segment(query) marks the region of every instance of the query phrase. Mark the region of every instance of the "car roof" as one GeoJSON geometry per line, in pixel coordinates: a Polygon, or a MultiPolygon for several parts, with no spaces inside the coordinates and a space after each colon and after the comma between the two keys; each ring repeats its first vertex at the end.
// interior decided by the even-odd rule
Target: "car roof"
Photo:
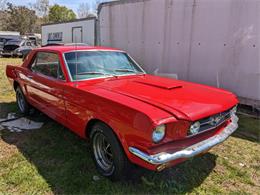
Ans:
{"type": "Polygon", "coordinates": [[[46,50],[44,51],[48,50],[55,51],[64,53],[67,52],[78,50],[76,51],[83,51],[100,50],[114,51],[118,51],[122,52],[124,51],[114,48],[107,47],[95,46],[84,46],[80,45],[78,46],[74,45],[70,46],[62,46],[56,45],[58,46],[54,45],[56,46],[50,46],[42,47],[35,50],[39,50],[37,51],[46,50]]]}

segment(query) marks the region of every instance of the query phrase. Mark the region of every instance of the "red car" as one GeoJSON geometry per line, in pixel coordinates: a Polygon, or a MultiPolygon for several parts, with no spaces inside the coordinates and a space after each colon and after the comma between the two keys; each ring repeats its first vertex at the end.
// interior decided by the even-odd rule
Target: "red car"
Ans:
{"type": "Polygon", "coordinates": [[[97,168],[101,174],[114,180],[124,177],[129,166],[133,163],[151,170],[160,171],[197,155],[205,153],[211,148],[227,139],[237,128],[236,106],[238,101],[235,95],[227,91],[203,85],[172,79],[163,78],[147,74],[128,54],[123,51],[111,48],[83,46],[54,46],[35,49],[31,52],[20,67],[7,65],[6,73],[12,84],[16,93],[18,107],[21,112],[25,114],[29,112],[31,106],[36,108],[82,137],[90,139],[93,157],[97,168]]]}

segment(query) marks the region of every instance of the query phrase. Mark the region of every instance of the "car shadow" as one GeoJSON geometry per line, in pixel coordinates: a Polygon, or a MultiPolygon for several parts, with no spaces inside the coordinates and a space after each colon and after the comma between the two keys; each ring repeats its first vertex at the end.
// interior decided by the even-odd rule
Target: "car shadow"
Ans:
{"type": "Polygon", "coordinates": [[[234,137],[246,140],[253,142],[260,143],[260,130],[259,133],[246,133],[248,132],[243,130],[239,131],[239,130],[233,134],[232,137],[234,137]]]}
{"type": "Polygon", "coordinates": [[[237,130],[231,135],[234,137],[236,137],[242,139],[248,140],[248,141],[260,143],[260,119],[255,117],[255,118],[248,116],[240,114],[239,117],[240,118],[238,124],[239,126],[237,130]]]}
{"type": "MultiPolygon", "coordinates": [[[[129,180],[113,183],[107,179],[100,177],[96,170],[90,154],[90,148],[87,142],[43,114],[36,112],[34,115],[29,117],[36,121],[45,122],[41,129],[18,132],[11,132],[7,130],[2,130],[0,134],[2,140],[8,144],[17,146],[16,147],[30,163],[37,168],[37,171],[47,183],[53,193],[59,194],[116,193],[139,193],[186,193],[201,185],[212,171],[216,165],[217,156],[211,153],[196,157],[172,168],[166,170],[158,173],[149,171],[138,167],[133,168],[129,176],[129,180]]],[[[7,105],[13,108],[13,105],[7,105]]]]}

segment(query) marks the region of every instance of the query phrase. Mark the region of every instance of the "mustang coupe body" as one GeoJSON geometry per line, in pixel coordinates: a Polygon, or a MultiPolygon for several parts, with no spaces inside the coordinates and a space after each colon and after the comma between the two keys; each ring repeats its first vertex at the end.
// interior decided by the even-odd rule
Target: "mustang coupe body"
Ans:
{"type": "Polygon", "coordinates": [[[236,105],[238,101],[235,95],[230,92],[220,89],[184,81],[159,77],[147,74],[128,54],[123,51],[111,48],[83,46],[52,46],[33,50],[26,58],[22,66],[7,65],[6,73],[16,92],[18,108],[24,114],[28,113],[31,107],[36,108],[82,137],[90,140],[92,148],[92,155],[97,168],[101,174],[115,180],[125,176],[129,167],[134,164],[153,170],[160,171],[197,155],[205,153],[214,146],[222,142],[237,129],[236,105]]]}

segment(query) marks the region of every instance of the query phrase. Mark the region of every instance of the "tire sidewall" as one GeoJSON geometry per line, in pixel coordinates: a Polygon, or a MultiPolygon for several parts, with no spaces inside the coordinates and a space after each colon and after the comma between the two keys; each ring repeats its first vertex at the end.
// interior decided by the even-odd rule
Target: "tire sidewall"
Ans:
{"type": "Polygon", "coordinates": [[[126,164],[127,159],[121,145],[117,139],[117,138],[113,130],[104,124],[100,123],[99,123],[95,125],[94,126],[90,134],[91,142],[91,151],[92,158],[94,161],[97,169],[100,174],[111,179],[111,180],[116,181],[120,179],[123,179],[123,172],[127,170],[127,162],[126,164]],[[107,139],[111,146],[111,150],[113,155],[113,165],[114,167],[112,171],[108,172],[107,172],[101,168],[96,160],[94,153],[93,139],[94,137],[97,133],[102,133],[107,139]]]}
{"type": "MultiPolygon", "coordinates": [[[[95,129],[93,133],[91,141],[92,157],[95,162],[97,168],[100,173],[105,176],[108,177],[112,175],[113,175],[113,174],[115,170],[114,157],[113,160],[113,165],[110,170],[106,171],[103,170],[96,161],[96,158],[94,152],[94,147],[93,140],[94,136],[96,136],[98,134],[103,134],[107,139],[110,144],[112,143],[111,142],[105,133],[104,133],[105,131],[100,130],[102,129],[95,129]]],[[[111,148],[113,156],[114,156],[114,150],[112,144],[111,147],[111,148]]]]}
{"type": "Polygon", "coordinates": [[[22,90],[20,86],[18,86],[16,90],[16,100],[19,111],[23,114],[28,114],[29,112],[29,105],[27,101],[25,96],[24,95],[22,90]],[[25,108],[22,110],[21,109],[18,102],[18,94],[19,94],[23,97],[24,101],[23,107],[25,108]]]}

